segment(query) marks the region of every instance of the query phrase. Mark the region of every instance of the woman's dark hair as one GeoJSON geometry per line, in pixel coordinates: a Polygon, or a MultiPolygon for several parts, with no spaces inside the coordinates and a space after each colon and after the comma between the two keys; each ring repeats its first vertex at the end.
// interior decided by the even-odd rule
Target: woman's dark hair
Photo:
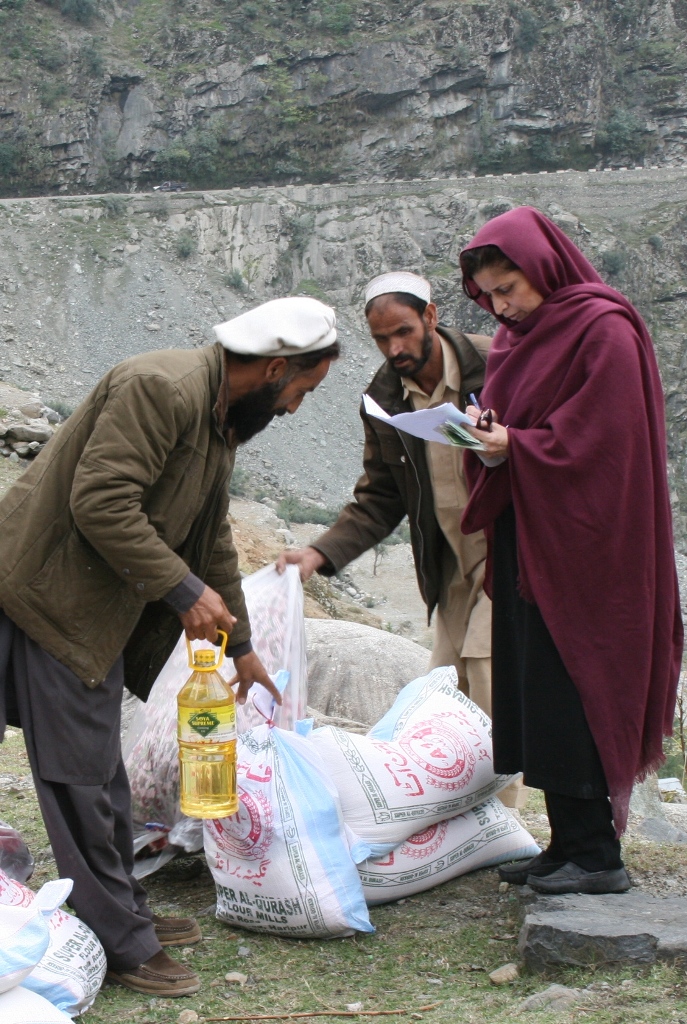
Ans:
{"type": "Polygon", "coordinates": [[[373,297],[366,305],[364,312],[367,317],[373,305],[378,298],[390,296],[399,304],[404,305],[413,309],[422,317],[427,307],[428,303],[422,299],[410,293],[400,292],[392,292],[373,297]]]}
{"type": "MultiPolygon", "coordinates": [[[[306,372],[315,368],[324,360],[336,361],[341,354],[340,342],[336,341],[325,348],[300,355],[288,356],[288,380],[299,373],[306,372]]],[[[240,363],[247,364],[265,357],[260,356],[236,353],[230,351],[226,354],[240,363]]]]}
{"type": "Polygon", "coordinates": [[[460,258],[460,263],[463,276],[463,290],[468,297],[474,298],[466,284],[473,279],[474,275],[487,268],[497,266],[507,270],[518,270],[522,269],[503,253],[498,246],[491,244],[462,251],[460,258]]]}

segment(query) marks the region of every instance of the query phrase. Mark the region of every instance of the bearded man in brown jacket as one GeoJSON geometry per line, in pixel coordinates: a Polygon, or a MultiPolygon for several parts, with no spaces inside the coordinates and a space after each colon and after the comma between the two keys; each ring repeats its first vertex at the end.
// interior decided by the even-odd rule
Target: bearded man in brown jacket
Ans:
{"type": "Polygon", "coordinates": [[[339,353],[333,310],[311,298],[276,299],[216,328],[217,344],[197,350],[153,352],[126,360],[105,375],[0,503],[0,740],[8,723],[22,727],[39,801],[60,875],[74,880],[71,902],[77,914],[96,932],[106,951],[110,978],[135,990],[160,997],[190,994],[200,988],[196,974],[167,956],[162,946],[190,945],[202,937],[194,919],[158,919],[147,906],[145,892],[134,877],[130,791],[120,751],[120,712],[123,684],[144,700],[183,629],[189,638],[216,641],[218,628],[232,634],[227,652],[234,659],[240,703],[256,680],[278,695],[250,644],[250,628],[227,514],[229,485],[237,446],[265,427],[276,414],[295,413],[306,395],[322,381],[339,353]]]}

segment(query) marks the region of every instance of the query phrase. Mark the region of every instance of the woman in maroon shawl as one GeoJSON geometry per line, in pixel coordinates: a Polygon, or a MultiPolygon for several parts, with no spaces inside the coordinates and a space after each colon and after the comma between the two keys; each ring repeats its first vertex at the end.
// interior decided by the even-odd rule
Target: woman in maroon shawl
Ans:
{"type": "Polygon", "coordinates": [[[485,529],[489,538],[491,593],[493,601],[493,716],[495,770],[501,773],[524,772],[525,783],[544,790],[551,827],[551,845],[531,862],[501,869],[504,879],[551,893],[624,891],[631,885],[621,860],[619,836],[625,829],[632,784],[662,762],[662,737],[671,733],[682,646],[682,636],[667,479],[663,396],[651,339],[639,314],[626,298],[606,285],[569,238],[538,211],[525,206],[489,221],[461,254],[464,290],[501,323],[489,355],[478,435],[485,445],[491,468],[466,453],[472,495],[463,517],[464,533],[485,529]]]}

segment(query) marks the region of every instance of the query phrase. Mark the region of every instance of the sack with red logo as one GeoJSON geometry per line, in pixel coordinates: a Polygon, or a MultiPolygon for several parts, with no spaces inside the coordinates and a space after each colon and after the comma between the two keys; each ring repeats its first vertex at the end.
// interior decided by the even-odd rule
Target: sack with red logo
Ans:
{"type": "Polygon", "coordinates": [[[22,991],[28,990],[43,997],[60,1010],[72,1017],[85,1012],[93,1003],[102,985],[106,971],[106,959],[103,947],[94,932],[82,921],[58,908],[69,895],[73,884],[69,878],[50,881],[37,893],[0,871],[0,913],[6,908],[32,908],[45,919],[44,927],[47,931],[46,943],[27,976],[21,979],[22,991]]]}
{"type": "Polygon", "coordinates": [[[459,690],[455,668],[443,666],[408,684],[399,694],[390,711],[363,737],[330,726],[315,730],[310,739],[324,762],[340,796],[344,820],[355,835],[371,847],[373,857],[382,857],[419,830],[461,813],[487,800],[510,782],[512,776],[497,776],[493,769],[490,719],[459,690]]]}
{"type": "Polygon", "coordinates": [[[410,837],[383,858],[366,861],[358,866],[367,903],[372,905],[405,898],[472,871],[508,861],[535,857],[540,851],[533,838],[496,798],[491,799],[453,818],[434,824],[410,837]]]}
{"type": "Polygon", "coordinates": [[[238,814],[204,823],[205,855],[216,884],[217,918],[249,930],[296,938],[329,938],[373,931],[355,863],[369,855],[369,849],[359,846],[351,849],[335,788],[328,777],[328,771],[306,738],[265,724],[239,737],[237,751],[237,780],[240,804],[238,814]]]}

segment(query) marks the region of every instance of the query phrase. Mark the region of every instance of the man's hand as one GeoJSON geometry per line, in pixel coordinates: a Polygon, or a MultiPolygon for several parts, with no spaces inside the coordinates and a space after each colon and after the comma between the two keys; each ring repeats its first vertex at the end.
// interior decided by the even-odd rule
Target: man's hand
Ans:
{"type": "Polygon", "coordinates": [[[217,630],[221,629],[230,634],[237,620],[229,611],[220,595],[206,585],[203,593],[193,606],[186,612],[179,615],[188,640],[207,640],[216,644],[218,637],[217,630]]]}
{"type": "Polygon", "coordinates": [[[300,577],[303,582],[307,581],[314,573],[325,564],[327,560],[324,555],[313,547],[292,550],[288,549],[281,553],[276,563],[276,569],[280,574],[284,572],[288,564],[299,565],[300,577]]]}
{"type": "Polygon", "coordinates": [[[230,687],[238,683],[238,690],[236,695],[237,703],[241,705],[246,703],[248,692],[254,683],[260,683],[270,692],[280,706],[282,702],[282,698],[255,652],[251,652],[234,659],[236,674],[229,682],[230,687]]]}

